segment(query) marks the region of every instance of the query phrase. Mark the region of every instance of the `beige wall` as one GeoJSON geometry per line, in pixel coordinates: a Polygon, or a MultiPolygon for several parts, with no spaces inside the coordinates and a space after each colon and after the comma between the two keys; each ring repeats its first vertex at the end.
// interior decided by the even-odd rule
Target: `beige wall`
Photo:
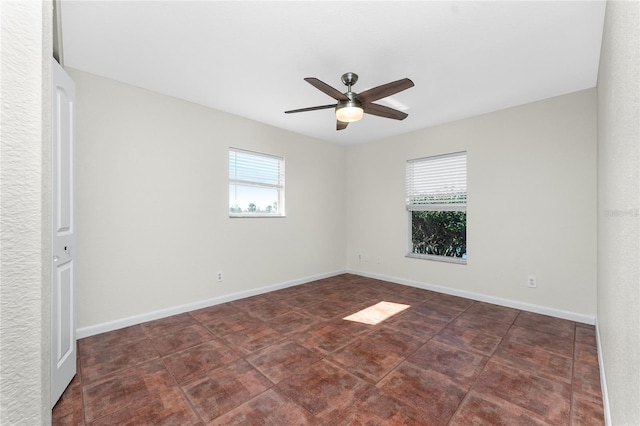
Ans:
{"type": "Polygon", "coordinates": [[[52,4],[48,2],[0,2],[0,183],[0,425],[43,425],[51,422],[50,387],[50,331],[51,195],[51,108],[52,4]]]}
{"type": "Polygon", "coordinates": [[[350,147],[347,152],[347,267],[354,271],[411,283],[441,286],[443,291],[483,298],[494,302],[523,307],[593,323],[596,307],[596,91],[591,89],[431,128],[374,143],[350,147]],[[468,224],[467,228],[468,264],[462,265],[404,257],[407,251],[407,215],[405,205],[405,160],[465,150],[468,156],[468,224]],[[531,289],[526,285],[528,273],[537,276],[537,289],[531,289]],[[358,261],[358,253],[365,254],[366,261],[358,261]]]}
{"type": "Polygon", "coordinates": [[[639,2],[609,1],[607,6],[598,82],[598,309],[598,324],[600,352],[608,396],[604,401],[609,403],[610,425],[640,425],[640,203],[640,87],[639,2]]]}
{"type": "Polygon", "coordinates": [[[595,90],[589,90],[428,129],[383,141],[347,148],[322,142],[69,68],[78,92],[77,166],[78,252],[78,325],[80,329],[284,283],[348,269],[404,282],[441,286],[443,291],[457,292],[525,308],[541,307],[544,312],[592,322],[595,315],[596,122],[595,90]],[[459,265],[405,258],[407,221],[404,206],[404,168],[406,159],[462,150],[468,151],[469,187],[468,265],[459,265]],[[282,155],[286,158],[287,186],[287,219],[229,219],[227,213],[227,149],[231,146],[282,155]],[[527,274],[537,275],[538,289],[526,288],[527,274]],[[224,283],[215,283],[215,272],[224,271],[224,283]],[[357,254],[364,254],[366,262],[357,261],[357,254]]]}
{"type": "Polygon", "coordinates": [[[264,287],[344,270],[345,147],[323,142],[169,97],[68,68],[77,88],[77,130],[78,328],[82,328],[264,287]],[[284,156],[286,164],[286,218],[266,218],[232,219],[228,217],[228,150],[230,146],[284,156]],[[216,283],[215,274],[219,270],[224,271],[224,282],[216,283]]]}

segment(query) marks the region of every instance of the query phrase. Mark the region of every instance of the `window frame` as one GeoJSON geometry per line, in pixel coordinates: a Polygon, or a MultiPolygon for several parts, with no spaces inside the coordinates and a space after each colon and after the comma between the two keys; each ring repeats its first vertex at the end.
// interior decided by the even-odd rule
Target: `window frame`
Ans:
{"type": "MultiPolygon", "coordinates": [[[[438,261],[442,262],[467,265],[468,256],[461,258],[450,256],[417,253],[413,252],[413,234],[412,211],[462,211],[467,212],[467,151],[459,151],[450,153],[419,158],[407,160],[405,164],[405,209],[407,213],[406,232],[407,244],[405,257],[438,261]],[[464,156],[465,199],[464,202],[455,202],[424,204],[411,204],[410,200],[409,179],[409,164],[414,163],[427,162],[431,160],[443,159],[443,158],[460,156],[464,156]]],[[[466,225],[469,219],[465,217],[465,242],[466,240],[466,225]]]]}
{"type": "MultiPolygon", "coordinates": [[[[238,148],[233,147],[229,147],[228,152],[227,166],[228,186],[230,192],[232,185],[268,189],[273,189],[277,190],[278,196],[278,209],[276,213],[256,212],[257,213],[245,212],[231,212],[231,203],[228,203],[228,213],[230,218],[282,218],[286,217],[285,202],[285,157],[281,156],[238,148]],[[277,183],[274,184],[234,178],[231,175],[231,154],[234,152],[259,158],[274,159],[278,161],[278,172],[277,183]]],[[[229,193],[229,199],[231,194],[229,193]]]]}

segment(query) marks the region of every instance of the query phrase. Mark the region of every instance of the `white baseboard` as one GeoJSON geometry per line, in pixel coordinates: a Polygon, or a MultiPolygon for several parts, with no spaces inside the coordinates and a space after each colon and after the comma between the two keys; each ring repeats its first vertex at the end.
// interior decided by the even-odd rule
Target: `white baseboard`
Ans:
{"type": "Polygon", "coordinates": [[[332,272],[321,274],[293,280],[249,290],[235,293],[163,309],[129,317],[95,325],[79,328],[76,331],[76,338],[79,339],[102,333],[140,324],[146,322],[171,316],[224,303],[265,293],[310,282],[317,280],[331,277],[346,273],[346,269],[332,272]]]}
{"type": "Polygon", "coordinates": [[[409,286],[438,292],[503,306],[560,318],[591,325],[595,324],[595,316],[581,314],[522,302],[461,290],[405,279],[355,270],[348,270],[347,273],[349,273],[409,286]]]}
{"type": "Polygon", "coordinates": [[[342,274],[349,273],[409,286],[467,298],[488,303],[561,318],[591,325],[595,325],[595,317],[511,300],[451,288],[405,279],[355,270],[340,270],[316,275],[226,295],[150,312],[108,322],[76,329],[76,337],[79,339],[170,316],[253,296],[342,274]]]}
{"type": "Polygon", "coordinates": [[[601,389],[603,401],[604,418],[605,422],[605,426],[612,426],[608,392],[604,364],[599,327],[596,318],[596,325],[595,323],[596,331],[597,349],[599,369],[600,375],[601,389]]]}

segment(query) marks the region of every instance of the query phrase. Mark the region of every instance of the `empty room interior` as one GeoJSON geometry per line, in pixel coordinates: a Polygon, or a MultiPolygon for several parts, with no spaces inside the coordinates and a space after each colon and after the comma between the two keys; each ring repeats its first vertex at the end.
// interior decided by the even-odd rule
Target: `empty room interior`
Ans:
{"type": "Polygon", "coordinates": [[[0,424],[217,424],[640,425],[640,109],[639,1],[388,2],[67,1],[2,3],[2,108],[21,118],[2,113],[2,246],[0,424]],[[59,132],[54,91],[52,52],[73,89],[70,151],[50,148],[59,132]],[[69,185],[74,239],[57,254],[56,222],[64,213],[56,203],[59,182],[69,185]],[[68,326],[73,372],[62,386],[54,375],[57,328],[68,326]],[[70,323],[60,319],[56,290],[69,281],[70,323]],[[71,178],[62,178],[56,164],[67,164],[71,178]],[[69,262],[66,275],[55,273],[68,256],[69,262]],[[340,115],[353,108],[359,116],[340,115]]]}

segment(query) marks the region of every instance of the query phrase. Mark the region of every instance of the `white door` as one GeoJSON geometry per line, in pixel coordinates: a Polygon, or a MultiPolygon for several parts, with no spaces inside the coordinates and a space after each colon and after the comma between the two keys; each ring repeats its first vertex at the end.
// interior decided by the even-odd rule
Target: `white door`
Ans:
{"type": "Polygon", "coordinates": [[[75,84],[59,64],[53,59],[53,73],[52,180],[52,216],[53,220],[52,255],[52,348],[51,352],[52,368],[52,407],[56,403],[76,373],[75,295],[75,275],[76,243],[74,209],[74,155],[75,147],[74,132],[75,110],[75,84]]]}

